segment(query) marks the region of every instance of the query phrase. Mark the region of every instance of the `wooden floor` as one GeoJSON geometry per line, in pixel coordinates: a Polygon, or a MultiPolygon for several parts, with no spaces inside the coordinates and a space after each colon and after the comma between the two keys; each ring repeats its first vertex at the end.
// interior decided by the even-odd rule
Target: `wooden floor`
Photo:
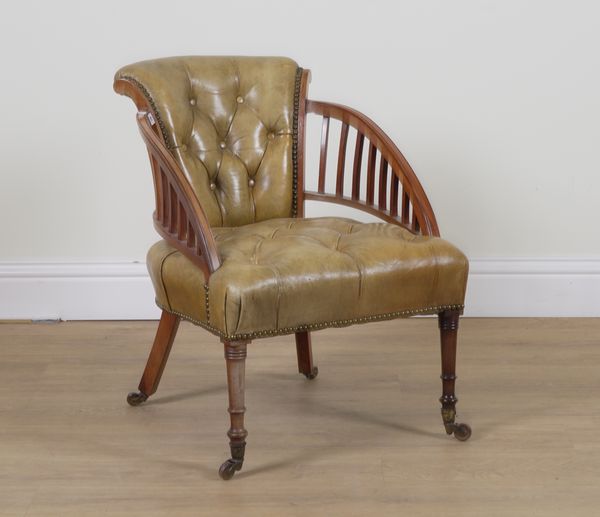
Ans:
{"type": "Polygon", "coordinates": [[[244,468],[231,482],[220,481],[216,469],[228,456],[225,372],[222,345],[205,331],[183,323],[158,393],[144,405],[133,409],[125,404],[125,394],[136,387],[155,330],[156,322],[88,322],[0,325],[0,515],[5,516],[199,516],[321,516],[600,516],[600,319],[464,319],[461,327],[458,376],[459,420],[472,424],[474,436],[464,444],[444,434],[437,399],[441,393],[436,320],[421,318],[322,331],[313,335],[313,346],[320,374],[311,382],[296,373],[294,338],[285,336],[251,343],[247,363],[247,425],[249,436],[244,468]]]}

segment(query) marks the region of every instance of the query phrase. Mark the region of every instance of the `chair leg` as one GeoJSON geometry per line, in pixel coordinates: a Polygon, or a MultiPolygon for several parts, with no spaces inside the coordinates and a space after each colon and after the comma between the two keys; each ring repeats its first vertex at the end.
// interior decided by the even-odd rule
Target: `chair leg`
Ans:
{"type": "Polygon", "coordinates": [[[147,398],[156,392],[172,346],[180,321],[179,317],[163,310],[154,341],[143,375],[139,384],[139,391],[129,393],[127,397],[127,401],[130,405],[135,406],[139,405],[148,399],[147,398]]]}
{"type": "Polygon", "coordinates": [[[314,364],[312,352],[311,337],[310,333],[307,331],[302,332],[296,332],[295,335],[297,354],[298,366],[299,373],[303,374],[306,378],[311,380],[317,377],[318,373],[318,368],[314,364]]]}
{"type": "Polygon", "coordinates": [[[231,479],[236,471],[241,470],[243,464],[247,433],[244,427],[245,401],[245,362],[247,351],[247,341],[228,342],[224,342],[226,364],[229,402],[230,428],[227,434],[230,440],[231,458],[224,462],[219,469],[219,474],[222,479],[227,480],[231,479]]]}
{"type": "Polygon", "coordinates": [[[467,424],[461,423],[455,423],[456,413],[455,405],[458,400],[455,395],[455,383],[456,377],[455,373],[456,359],[457,338],[459,319],[460,315],[459,311],[445,311],[438,314],[438,318],[441,338],[441,351],[443,394],[440,400],[442,407],[441,412],[444,425],[447,434],[454,434],[455,438],[461,441],[465,441],[469,439],[471,435],[471,429],[467,424]]]}

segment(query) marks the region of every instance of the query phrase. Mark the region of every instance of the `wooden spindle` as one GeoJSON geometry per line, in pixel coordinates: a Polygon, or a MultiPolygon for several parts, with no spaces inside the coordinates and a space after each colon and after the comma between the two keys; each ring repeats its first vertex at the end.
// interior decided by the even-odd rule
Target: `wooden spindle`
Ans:
{"type": "Polygon", "coordinates": [[[420,225],[418,217],[417,218],[416,213],[414,210],[414,206],[413,208],[413,229],[416,233],[420,233],[420,225]]]}
{"type": "Polygon", "coordinates": [[[152,171],[155,190],[155,196],[156,216],[158,221],[162,221],[162,214],[161,191],[161,175],[158,163],[154,157],[150,152],[149,154],[151,163],[151,167],[152,171]]]}
{"type": "Polygon", "coordinates": [[[364,142],[364,134],[357,132],[356,139],[353,167],[352,182],[352,199],[357,200],[360,198],[360,181],[362,161],[362,157],[364,142]]]}
{"type": "Polygon", "coordinates": [[[409,218],[410,212],[410,196],[407,190],[403,184],[402,201],[401,216],[401,220],[403,224],[408,225],[410,220],[409,218]]]}
{"type": "Polygon", "coordinates": [[[341,196],[343,195],[345,163],[347,142],[349,130],[349,125],[343,122],[340,137],[340,143],[339,148],[337,169],[336,188],[336,194],[341,196]]]}
{"type": "Polygon", "coordinates": [[[169,201],[170,208],[169,231],[171,233],[175,233],[177,226],[178,206],[178,202],[176,193],[172,185],[169,185],[169,193],[170,203],[169,201]]]}
{"type": "Polygon", "coordinates": [[[169,202],[169,194],[168,196],[169,187],[166,175],[160,167],[161,182],[162,188],[161,196],[162,194],[162,217],[161,222],[165,227],[168,225],[170,209],[169,202]]]}
{"type": "Polygon", "coordinates": [[[376,161],[377,149],[371,141],[367,162],[367,186],[366,201],[368,205],[373,205],[374,201],[375,169],[376,161]]]}
{"type": "Polygon", "coordinates": [[[323,193],[325,192],[325,184],[326,164],[328,147],[329,125],[330,118],[324,116],[322,123],[321,139],[320,154],[319,171],[318,184],[318,192],[323,193]]]}
{"type": "Polygon", "coordinates": [[[177,231],[178,229],[177,235],[179,240],[184,241],[186,240],[187,231],[188,225],[187,216],[184,209],[183,205],[179,202],[179,207],[177,221],[177,231]]]}
{"type": "Polygon", "coordinates": [[[387,176],[388,165],[387,160],[385,160],[382,155],[380,162],[379,177],[379,197],[378,208],[381,210],[387,210],[387,183],[388,185],[387,176]]]}
{"type": "Polygon", "coordinates": [[[390,203],[390,214],[394,217],[398,215],[398,208],[399,186],[399,181],[398,177],[392,169],[391,178],[390,203]]]}
{"type": "Polygon", "coordinates": [[[194,248],[195,244],[195,233],[192,226],[191,222],[188,222],[187,239],[187,246],[190,248],[194,248]]]}

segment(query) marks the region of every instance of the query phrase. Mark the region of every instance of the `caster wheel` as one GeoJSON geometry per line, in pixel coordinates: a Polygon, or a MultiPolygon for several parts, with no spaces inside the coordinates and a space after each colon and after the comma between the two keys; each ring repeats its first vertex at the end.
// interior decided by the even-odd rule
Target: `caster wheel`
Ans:
{"type": "Polygon", "coordinates": [[[241,470],[242,464],[241,462],[237,462],[231,459],[229,459],[223,463],[219,469],[219,476],[224,480],[230,480],[234,475],[236,471],[241,470]]]}
{"type": "Polygon", "coordinates": [[[318,374],[318,367],[315,366],[310,373],[306,374],[304,374],[307,379],[312,380],[316,378],[318,374]]]}
{"type": "Polygon", "coordinates": [[[462,441],[466,441],[471,437],[472,431],[469,425],[463,423],[457,425],[455,430],[454,431],[454,436],[457,440],[462,441]]]}
{"type": "Polygon", "coordinates": [[[137,406],[141,404],[147,400],[148,396],[141,392],[132,392],[127,395],[127,401],[129,405],[133,406],[137,406]]]}

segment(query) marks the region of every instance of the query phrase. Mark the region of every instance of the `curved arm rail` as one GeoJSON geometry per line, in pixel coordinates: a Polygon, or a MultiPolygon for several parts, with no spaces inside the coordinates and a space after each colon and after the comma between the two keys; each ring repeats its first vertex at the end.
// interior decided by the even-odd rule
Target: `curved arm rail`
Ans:
{"type": "Polygon", "coordinates": [[[171,245],[179,250],[201,269],[207,282],[211,273],[218,269],[220,262],[214,237],[206,216],[189,182],[179,166],[168,150],[156,122],[153,104],[149,96],[145,94],[142,86],[124,78],[116,78],[114,84],[114,89],[117,93],[130,97],[138,108],[137,121],[142,137],[146,144],[151,164],[154,182],[156,208],[153,214],[154,225],[159,234],[171,245]]]}
{"type": "Polygon", "coordinates": [[[137,118],[141,134],[147,146],[152,167],[156,198],[156,209],[153,215],[154,225],[159,234],[170,244],[179,250],[202,269],[206,280],[221,265],[215,241],[207,219],[189,182],[173,158],[152,128],[153,118],[149,113],[139,112],[137,118]]]}
{"type": "Polygon", "coordinates": [[[318,192],[306,191],[303,199],[338,203],[367,212],[388,222],[402,226],[414,233],[426,235],[439,236],[439,230],[432,207],[416,175],[398,148],[382,129],[369,118],[354,109],[341,105],[317,101],[306,100],[306,112],[322,116],[322,125],[318,183],[318,192]],[[341,121],[341,128],[335,180],[335,193],[326,193],[325,186],[330,125],[330,118],[341,121]],[[344,195],[347,146],[350,126],[356,130],[356,137],[352,167],[352,187],[350,196],[344,195]],[[368,140],[368,154],[366,162],[366,188],[361,189],[361,173],[365,140],[368,140]],[[379,167],[376,166],[379,153],[379,167]],[[375,200],[376,185],[378,194],[375,200]]]}

